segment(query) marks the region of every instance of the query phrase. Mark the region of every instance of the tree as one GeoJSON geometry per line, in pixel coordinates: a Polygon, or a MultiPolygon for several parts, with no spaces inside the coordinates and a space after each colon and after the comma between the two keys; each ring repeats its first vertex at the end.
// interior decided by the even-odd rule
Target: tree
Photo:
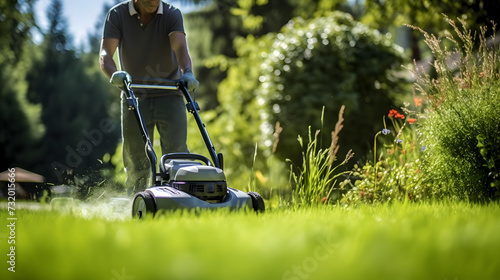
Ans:
{"type": "Polygon", "coordinates": [[[39,171],[53,182],[61,183],[70,181],[75,184],[89,185],[91,181],[101,180],[99,171],[103,168],[101,160],[106,153],[113,152],[118,140],[119,126],[108,112],[113,102],[117,103],[110,93],[116,93],[108,89],[104,90],[102,77],[96,68],[88,68],[81,54],[72,49],[71,37],[67,36],[67,26],[62,13],[62,4],[60,0],[53,0],[47,12],[50,23],[49,28],[39,49],[39,54],[30,71],[28,77],[30,83],[29,90],[29,97],[32,102],[36,102],[42,105],[41,119],[45,126],[45,134],[39,144],[38,150],[42,152],[44,157],[38,159],[39,171]]]}
{"type": "MultiPolygon", "coordinates": [[[[449,28],[445,23],[442,15],[444,14],[453,19],[460,18],[464,19],[472,30],[479,30],[479,26],[486,24],[493,20],[498,23],[500,20],[500,16],[498,12],[500,8],[500,2],[491,0],[459,0],[461,1],[451,0],[409,1],[403,0],[366,0],[365,5],[365,13],[361,20],[364,23],[372,27],[382,30],[387,30],[391,27],[400,27],[404,24],[416,26],[434,33],[438,33],[449,28]]],[[[414,30],[408,30],[410,46],[412,53],[412,59],[417,60],[421,60],[421,50],[420,46],[421,34],[414,30]]]]}
{"type": "Polygon", "coordinates": [[[14,1],[0,0],[0,55],[0,100],[0,144],[0,170],[15,166],[22,166],[26,168],[31,168],[30,156],[34,149],[35,144],[43,130],[43,125],[39,122],[40,106],[31,104],[26,98],[27,84],[25,80],[26,70],[30,65],[30,58],[25,51],[30,41],[30,30],[35,25],[32,6],[32,1],[14,1]]]}
{"type": "Polygon", "coordinates": [[[30,39],[30,31],[35,23],[33,13],[33,0],[0,0],[0,15],[2,19],[0,22],[0,34],[1,38],[0,45],[2,51],[0,55],[2,58],[1,63],[18,63],[22,58],[25,43],[30,39]]]}
{"type": "Polygon", "coordinates": [[[123,1],[119,0],[115,0],[110,4],[105,3],[102,7],[101,13],[97,21],[94,25],[94,30],[90,33],[88,35],[88,43],[89,49],[88,53],[90,53],[94,55],[98,55],[100,48],[104,23],[107,13],[111,7],[123,1]]]}

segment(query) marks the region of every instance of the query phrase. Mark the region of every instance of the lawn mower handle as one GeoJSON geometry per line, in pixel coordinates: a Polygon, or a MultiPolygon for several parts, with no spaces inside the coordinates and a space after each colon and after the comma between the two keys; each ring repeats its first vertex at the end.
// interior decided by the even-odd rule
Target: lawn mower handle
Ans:
{"type": "Polygon", "coordinates": [[[149,135],[137,102],[137,99],[133,92],[133,88],[147,89],[180,90],[187,102],[186,106],[189,113],[193,114],[194,117],[211,157],[214,166],[223,169],[223,163],[222,154],[217,154],[206,129],[198,113],[200,109],[198,105],[191,97],[187,89],[187,83],[184,81],[178,80],[151,78],[143,78],[133,77],[132,80],[124,78],[123,82],[125,87],[125,93],[127,97],[127,103],[129,107],[129,110],[133,110],[140,127],[142,136],[146,146],[146,153],[151,163],[152,179],[152,185],[156,185],[156,170],[157,158],[150,140],[149,135]]]}
{"type": "Polygon", "coordinates": [[[186,81],[155,78],[151,78],[133,77],[131,83],[130,82],[132,88],[151,89],[175,90],[179,90],[182,86],[186,87],[186,81]]]}

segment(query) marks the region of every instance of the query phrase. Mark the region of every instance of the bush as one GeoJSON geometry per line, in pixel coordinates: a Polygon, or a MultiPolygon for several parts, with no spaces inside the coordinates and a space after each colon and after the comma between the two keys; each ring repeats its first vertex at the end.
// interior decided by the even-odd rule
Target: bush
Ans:
{"type": "Polygon", "coordinates": [[[423,156],[425,172],[435,186],[440,189],[442,195],[450,196],[460,199],[468,198],[472,200],[486,200],[492,198],[496,192],[498,196],[500,184],[498,172],[500,167],[500,117],[497,112],[500,105],[500,88],[498,84],[480,88],[464,90],[464,94],[459,101],[452,102],[446,101],[428,115],[425,125],[422,130],[423,136],[423,143],[427,146],[423,156]]]}
{"type": "Polygon", "coordinates": [[[436,193],[441,197],[450,197],[454,199],[468,199],[472,201],[484,201],[489,200],[500,194],[500,178],[498,173],[500,168],[500,116],[497,111],[500,107],[499,52],[493,47],[488,47],[485,36],[486,28],[482,28],[479,36],[474,36],[462,20],[460,28],[453,20],[446,19],[454,29],[455,35],[449,35],[445,38],[455,46],[450,52],[440,39],[421,30],[436,59],[434,65],[437,75],[435,79],[427,75],[419,76],[418,90],[423,94],[430,107],[421,130],[422,144],[426,147],[422,158],[423,162],[422,166],[427,182],[432,182],[436,193]]]}
{"type": "MultiPolygon", "coordinates": [[[[301,162],[300,149],[295,140],[297,135],[307,135],[306,128],[310,126],[315,130],[320,128],[319,115],[321,108],[325,107],[324,130],[329,131],[334,129],[336,113],[345,104],[345,126],[339,152],[342,156],[352,149],[358,160],[370,150],[370,140],[375,132],[376,120],[398,102],[398,94],[404,91],[405,81],[396,75],[403,61],[403,55],[399,48],[391,43],[384,35],[359,23],[346,13],[334,12],[328,16],[307,20],[296,18],[289,22],[273,39],[270,47],[262,50],[260,56],[264,58],[260,68],[260,87],[256,92],[258,101],[262,106],[260,115],[264,121],[261,132],[269,147],[273,136],[272,126],[279,121],[284,128],[276,152],[279,157],[288,158],[295,162],[301,162]]],[[[320,148],[326,148],[329,142],[327,133],[319,142],[320,148]]]]}

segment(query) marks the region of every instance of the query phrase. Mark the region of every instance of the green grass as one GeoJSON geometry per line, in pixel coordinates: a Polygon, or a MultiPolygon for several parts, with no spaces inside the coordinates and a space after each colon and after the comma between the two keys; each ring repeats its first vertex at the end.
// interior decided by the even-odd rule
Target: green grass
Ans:
{"type": "MultiPolygon", "coordinates": [[[[311,208],[270,210],[266,214],[214,212],[197,215],[176,213],[155,220],[138,221],[111,215],[105,211],[80,212],[65,214],[43,210],[17,210],[16,234],[16,273],[8,272],[6,263],[7,232],[2,228],[0,245],[3,261],[0,279],[110,279],[123,280],[144,279],[496,279],[500,273],[500,259],[498,255],[500,248],[500,206],[496,204],[481,206],[462,203],[444,204],[395,204],[390,205],[343,208],[330,206],[311,208]]],[[[1,220],[7,223],[7,212],[4,208],[0,212],[1,220]]]]}

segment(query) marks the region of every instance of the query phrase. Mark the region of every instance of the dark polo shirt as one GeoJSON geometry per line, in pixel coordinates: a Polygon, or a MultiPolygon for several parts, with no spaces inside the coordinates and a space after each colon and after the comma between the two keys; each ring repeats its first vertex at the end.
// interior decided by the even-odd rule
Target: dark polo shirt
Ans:
{"type": "Polygon", "coordinates": [[[132,1],[125,1],[111,8],[107,14],[103,32],[103,38],[114,38],[120,40],[118,49],[120,69],[126,71],[134,77],[159,78],[177,79],[181,77],[182,73],[180,69],[174,52],[171,47],[170,42],[169,35],[174,32],[184,32],[183,19],[180,10],[167,3],[160,1],[160,5],[155,17],[147,26],[143,26],[140,19],[140,16],[134,7],[132,1]]]}

